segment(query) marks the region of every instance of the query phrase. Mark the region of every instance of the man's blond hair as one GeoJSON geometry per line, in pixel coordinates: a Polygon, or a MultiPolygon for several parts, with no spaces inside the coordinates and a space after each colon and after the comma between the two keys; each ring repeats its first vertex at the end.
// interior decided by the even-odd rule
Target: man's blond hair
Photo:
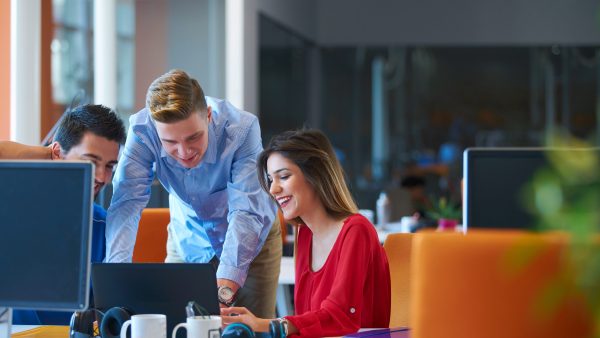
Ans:
{"type": "Polygon", "coordinates": [[[197,80],[191,77],[184,71],[177,69],[173,69],[154,80],[148,89],[146,97],[146,105],[150,112],[151,117],[156,121],[164,123],[172,123],[187,119],[192,113],[197,112],[203,117],[207,117],[207,105],[203,91],[197,80]]]}

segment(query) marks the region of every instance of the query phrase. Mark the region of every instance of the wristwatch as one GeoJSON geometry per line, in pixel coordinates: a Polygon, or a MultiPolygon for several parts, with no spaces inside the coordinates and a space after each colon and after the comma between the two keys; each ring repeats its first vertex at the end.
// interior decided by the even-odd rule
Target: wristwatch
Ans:
{"type": "Polygon", "coordinates": [[[235,301],[235,293],[230,287],[226,286],[220,286],[218,289],[218,298],[219,302],[229,307],[231,307],[235,301]]]}
{"type": "Polygon", "coordinates": [[[277,318],[270,321],[269,326],[269,332],[271,337],[274,338],[284,338],[288,336],[289,334],[288,320],[284,317],[282,318],[277,318]]]}
{"type": "Polygon", "coordinates": [[[287,337],[289,334],[288,324],[288,320],[284,317],[279,319],[282,327],[282,332],[284,337],[287,337]]]}

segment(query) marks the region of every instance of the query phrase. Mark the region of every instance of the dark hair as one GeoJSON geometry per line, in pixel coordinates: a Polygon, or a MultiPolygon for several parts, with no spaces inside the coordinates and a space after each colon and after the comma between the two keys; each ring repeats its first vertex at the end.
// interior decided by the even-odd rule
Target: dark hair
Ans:
{"type": "MultiPolygon", "coordinates": [[[[260,155],[258,161],[258,176],[261,187],[269,193],[270,183],[267,174],[267,160],[271,154],[278,153],[295,163],[299,167],[307,181],[315,190],[327,212],[334,217],[338,218],[347,217],[359,211],[350,193],[345,181],[343,170],[328,139],[321,131],[312,129],[303,129],[305,130],[287,131],[273,137],[266,148],[260,155]]],[[[302,223],[301,219],[295,222],[302,223]]]]}
{"type": "Polygon", "coordinates": [[[64,114],[53,140],[59,143],[63,151],[69,152],[71,148],[77,145],[81,142],[83,136],[86,132],[90,132],[96,135],[121,144],[125,144],[126,134],[124,124],[114,111],[107,107],[102,105],[83,105],[74,108],[64,114]]]}

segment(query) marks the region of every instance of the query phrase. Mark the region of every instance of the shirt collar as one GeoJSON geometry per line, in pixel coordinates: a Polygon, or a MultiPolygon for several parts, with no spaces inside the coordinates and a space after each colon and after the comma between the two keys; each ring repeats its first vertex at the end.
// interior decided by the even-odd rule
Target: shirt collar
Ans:
{"type": "Polygon", "coordinates": [[[207,149],[202,160],[199,164],[206,163],[213,164],[216,162],[217,142],[218,139],[215,121],[215,117],[214,115],[210,122],[208,130],[209,130],[208,135],[208,144],[207,149]]]}

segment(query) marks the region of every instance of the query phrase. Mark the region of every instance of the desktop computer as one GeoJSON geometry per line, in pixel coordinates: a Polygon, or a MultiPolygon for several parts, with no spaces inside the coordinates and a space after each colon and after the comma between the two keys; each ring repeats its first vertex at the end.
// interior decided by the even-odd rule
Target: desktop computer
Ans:
{"type": "Polygon", "coordinates": [[[88,162],[46,161],[0,161],[0,277],[0,337],[10,337],[11,308],[72,311],[78,311],[88,307],[90,272],[90,248],[93,193],[93,164],[88,162]]]}
{"type": "Polygon", "coordinates": [[[533,181],[535,175],[542,169],[552,166],[548,156],[563,157],[560,153],[565,152],[573,153],[593,152],[595,157],[600,155],[600,149],[596,148],[469,148],[464,153],[464,181],[463,224],[466,228],[489,228],[533,230],[537,227],[535,215],[526,208],[526,186],[533,181]]]}

